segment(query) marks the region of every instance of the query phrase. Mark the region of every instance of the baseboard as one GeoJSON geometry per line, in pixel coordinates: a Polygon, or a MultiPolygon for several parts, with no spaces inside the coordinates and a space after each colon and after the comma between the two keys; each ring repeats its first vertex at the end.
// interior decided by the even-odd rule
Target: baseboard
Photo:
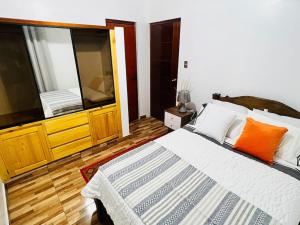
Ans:
{"type": "Polygon", "coordinates": [[[8,213],[7,208],[6,193],[4,184],[1,181],[0,184],[0,197],[1,195],[0,200],[0,225],[9,225],[8,213]]]}
{"type": "Polygon", "coordinates": [[[146,115],[142,115],[138,118],[141,119],[145,119],[146,117],[146,115]]]}

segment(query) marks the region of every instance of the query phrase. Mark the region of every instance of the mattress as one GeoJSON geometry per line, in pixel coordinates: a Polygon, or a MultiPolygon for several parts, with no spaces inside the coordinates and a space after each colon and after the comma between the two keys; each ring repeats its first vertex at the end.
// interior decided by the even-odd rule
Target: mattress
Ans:
{"type": "MultiPolygon", "coordinates": [[[[298,225],[300,218],[300,184],[299,180],[292,176],[269,166],[229,150],[203,137],[183,129],[180,129],[154,141],[158,144],[169,150],[176,155],[213,179],[223,187],[239,196],[243,199],[264,211],[282,224],[298,225]]],[[[91,198],[99,198],[103,203],[115,224],[144,224],[140,218],[133,211],[115,188],[113,188],[111,183],[100,169],[94,177],[82,191],[83,196],[91,198]]]]}
{"type": "Polygon", "coordinates": [[[54,116],[56,116],[65,114],[77,111],[83,109],[82,105],[82,101],[79,88],[75,88],[71,89],[61,90],[45,92],[40,94],[45,116],[47,118],[54,116]]]}

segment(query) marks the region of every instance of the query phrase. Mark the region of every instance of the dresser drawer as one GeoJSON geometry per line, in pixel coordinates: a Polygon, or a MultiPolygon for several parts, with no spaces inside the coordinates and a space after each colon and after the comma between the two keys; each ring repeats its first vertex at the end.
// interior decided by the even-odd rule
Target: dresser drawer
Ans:
{"type": "Polygon", "coordinates": [[[88,124],[86,125],[85,125],[77,127],[63,131],[50,135],[48,135],[49,142],[51,147],[52,148],[69,143],[82,138],[90,136],[90,129],[88,124]]]}
{"type": "Polygon", "coordinates": [[[80,139],[64,145],[57,147],[52,149],[54,160],[60,159],[62,158],[78,152],[88,148],[92,147],[92,141],[91,137],[85,137],[87,138],[80,139]]]}
{"type": "Polygon", "coordinates": [[[179,129],[181,126],[181,118],[177,116],[167,112],[165,112],[165,117],[164,122],[165,126],[166,126],[174,130],[179,129]]]}
{"type": "Polygon", "coordinates": [[[57,118],[55,118],[45,122],[45,125],[47,134],[51,134],[65,130],[82,125],[86,124],[89,122],[87,113],[85,111],[84,113],[80,113],[73,115],[68,115],[57,118]]]}

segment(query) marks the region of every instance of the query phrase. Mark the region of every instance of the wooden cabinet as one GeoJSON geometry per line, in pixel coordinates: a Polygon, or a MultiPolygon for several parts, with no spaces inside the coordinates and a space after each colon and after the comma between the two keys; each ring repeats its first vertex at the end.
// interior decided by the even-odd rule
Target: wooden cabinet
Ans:
{"type": "Polygon", "coordinates": [[[48,136],[49,143],[54,160],[56,160],[73,154],[79,152],[92,146],[90,127],[88,114],[86,111],[81,113],[73,114],[69,115],[59,118],[55,118],[45,122],[46,131],[48,136]]]}
{"type": "Polygon", "coordinates": [[[119,130],[118,125],[117,111],[115,107],[113,108],[109,108],[92,112],[90,114],[90,120],[92,131],[92,135],[93,143],[94,145],[103,143],[104,142],[111,140],[117,137],[118,137],[119,130]]]}
{"type": "Polygon", "coordinates": [[[116,58],[115,34],[113,30],[110,30],[111,55],[112,59],[113,79],[115,91],[115,103],[98,108],[94,108],[67,115],[27,124],[20,126],[0,130],[0,178],[6,181],[12,177],[23,173],[44,165],[51,162],[81,151],[93,146],[122,136],[122,132],[119,89],[118,72],[116,58]]]}
{"type": "Polygon", "coordinates": [[[82,112],[80,113],[72,114],[56,118],[50,119],[46,121],[45,120],[45,125],[47,134],[51,134],[59,132],[65,130],[75,127],[87,124],[89,123],[88,118],[88,113],[86,112],[82,112]]]}
{"type": "Polygon", "coordinates": [[[193,114],[193,112],[189,112],[181,113],[178,111],[177,107],[172,107],[165,110],[165,112],[164,125],[173,130],[176,130],[182,127],[191,121],[193,114]]]}
{"type": "Polygon", "coordinates": [[[52,149],[52,151],[54,159],[55,160],[71,155],[75,153],[83,150],[92,147],[92,141],[90,135],[89,137],[83,138],[69,143],[52,149]]]}
{"type": "Polygon", "coordinates": [[[44,165],[48,163],[71,155],[94,146],[111,140],[117,138],[121,135],[121,123],[118,111],[118,107],[112,105],[108,107],[89,110],[56,118],[49,119],[44,121],[0,131],[0,179],[7,180],[12,177],[16,176],[44,165]]]}
{"type": "Polygon", "coordinates": [[[0,136],[0,154],[9,176],[13,176],[18,175],[36,168],[46,164],[50,161],[50,157],[48,149],[46,142],[45,135],[43,131],[42,126],[36,126],[32,127],[26,128],[11,132],[6,133],[0,136]]]}

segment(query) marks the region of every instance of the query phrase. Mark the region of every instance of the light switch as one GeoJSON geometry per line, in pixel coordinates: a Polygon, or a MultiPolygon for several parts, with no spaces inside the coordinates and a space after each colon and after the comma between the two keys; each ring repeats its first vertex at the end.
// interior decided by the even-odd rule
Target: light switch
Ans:
{"type": "Polygon", "coordinates": [[[188,68],[188,61],[184,61],[184,68],[188,68]]]}

